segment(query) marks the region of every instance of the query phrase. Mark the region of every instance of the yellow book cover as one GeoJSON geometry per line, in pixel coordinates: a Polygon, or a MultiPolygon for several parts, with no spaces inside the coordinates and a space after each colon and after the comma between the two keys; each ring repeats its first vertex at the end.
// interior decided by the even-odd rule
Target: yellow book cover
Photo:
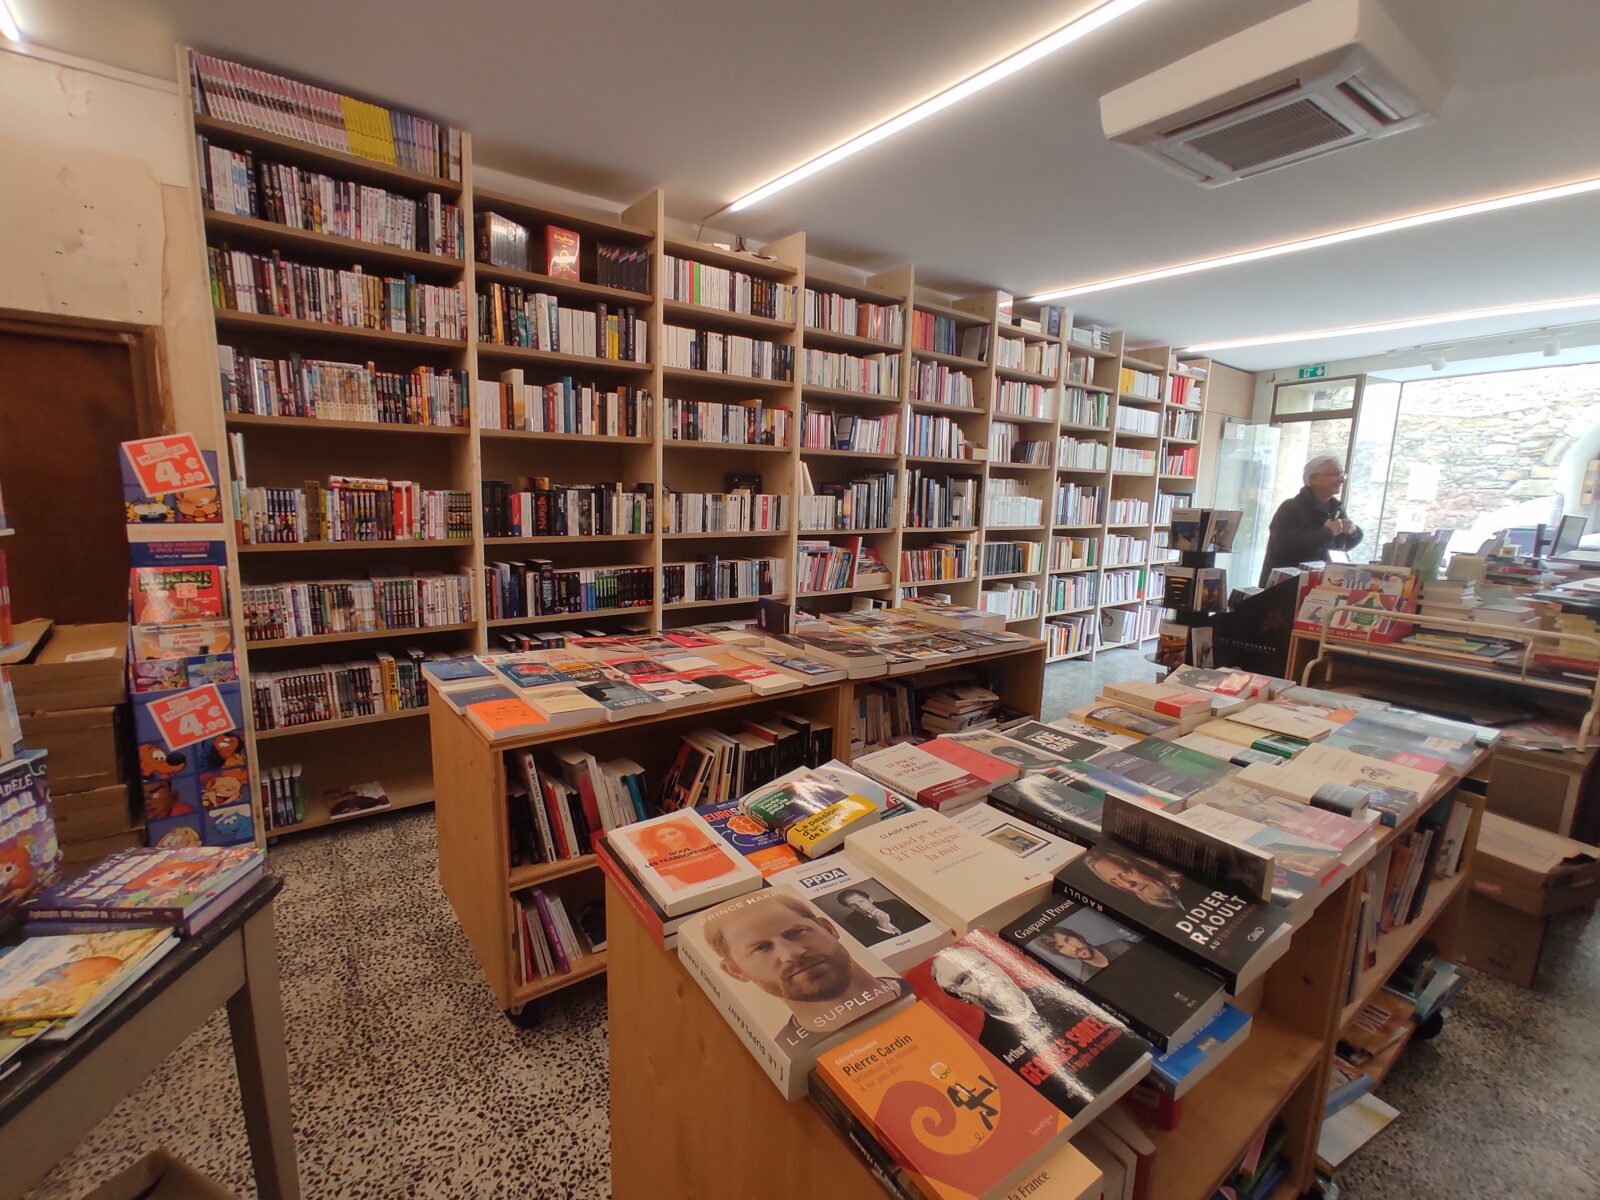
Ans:
{"type": "Polygon", "coordinates": [[[0,960],[0,1022],[10,1023],[45,1019],[64,1020],[73,1018],[107,991],[118,987],[146,956],[173,937],[170,928],[156,927],[29,938],[0,960]]]}
{"type": "Polygon", "coordinates": [[[792,848],[808,858],[815,857],[836,845],[846,832],[861,824],[871,823],[880,817],[880,810],[873,802],[857,795],[851,795],[796,823],[788,830],[787,840],[792,848]]]}
{"type": "Polygon", "coordinates": [[[361,103],[350,96],[340,96],[339,100],[350,153],[362,157],[372,158],[372,153],[367,149],[361,111],[361,103]]]}

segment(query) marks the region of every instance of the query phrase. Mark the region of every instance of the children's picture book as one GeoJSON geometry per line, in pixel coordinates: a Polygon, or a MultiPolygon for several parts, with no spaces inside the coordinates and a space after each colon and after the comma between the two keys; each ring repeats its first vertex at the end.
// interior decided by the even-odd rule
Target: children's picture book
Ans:
{"type": "Polygon", "coordinates": [[[111,855],[77,877],[46,888],[28,907],[28,932],[58,932],[68,928],[96,928],[144,924],[174,925],[192,934],[233,896],[246,889],[264,870],[265,854],[253,847],[130,848],[111,855]]]}
{"type": "Polygon", "coordinates": [[[0,1023],[39,1021],[72,1022],[88,1019],[175,946],[171,930],[164,928],[133,928],[121,930],[28,938],[0,959],[0,1023]]]}
{"type": "Polygon", "coordinates": [[[0,767],[0,918],[56,880],[62,859],[48,786],[46,750],[25,751],[0,767]]]}

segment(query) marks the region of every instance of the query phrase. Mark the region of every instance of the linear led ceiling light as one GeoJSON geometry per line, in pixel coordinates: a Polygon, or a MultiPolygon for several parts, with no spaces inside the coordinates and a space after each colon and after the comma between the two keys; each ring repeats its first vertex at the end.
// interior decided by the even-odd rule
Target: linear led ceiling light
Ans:
{"type": "Polygon", "coordinates": [[[1029,302],[1047,302],[1159,280],[1183,276],[1346,243],[1380,235],[1532,204],[1600,191],[1600,176],[1564,184],[1452,206],[1326,234],[1261,247],[1245,251],[1049,291],[1028,297],[1029,302]]]}
{"type": "Polygon", "coordinates": [[[1405,330],[1456,321],[1558,311],[1588,307],[1600,307],[1600,293],[1579,297],[1539,301],[1513,305],[1438,313],[1408,319],[1362,325],[1319,329],[1203,343],[1187,347],[1183,352],[1195,354],[1226,350],[1405,330]]]}
{"type": "Polygon", "coordinates": [[[6,1],[0,0],[0,34],[11,41],[20,43],[23,39],[18,25],[6,1]]]}
{"type": "Polygon", "coordinates": [[[711,216],[740,211],[838,163],[983,90],[1140,7],[1149,0],[1110,0],[983,70],[953,84],[924,101],[889,118],[745,194],[711,216]]]}

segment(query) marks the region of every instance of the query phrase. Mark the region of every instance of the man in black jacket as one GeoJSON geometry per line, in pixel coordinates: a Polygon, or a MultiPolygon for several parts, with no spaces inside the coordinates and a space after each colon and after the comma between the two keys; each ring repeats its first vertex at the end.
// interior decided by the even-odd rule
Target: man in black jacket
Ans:
{"type": "Polygon", "coordinates": [[[1304,487],[1280,506],[1272,519],[1260,584],[1265,587],[1271,571],[1279,567],[1293,567],[1302,562],[1325,560],[1330,550],[1349,550],[1361,542],[1364,532],[1345,517],[1343,505],[1337,494],[1346,480],[1340,461],[1332,456],[1320,455],[1308,460],[1303,473],[1304,487]]]}

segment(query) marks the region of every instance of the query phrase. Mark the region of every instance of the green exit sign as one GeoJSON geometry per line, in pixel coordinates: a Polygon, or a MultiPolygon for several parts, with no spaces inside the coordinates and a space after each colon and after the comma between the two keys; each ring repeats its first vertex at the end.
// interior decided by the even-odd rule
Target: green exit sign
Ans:
{"type": "Polygon", "coordinates": [[[1298,369],[1298,376],[1299,380],[1319,379],[1325,377],[1326,371],[1325,363],[1307,366],[1303,366],[1298,369]]]}

